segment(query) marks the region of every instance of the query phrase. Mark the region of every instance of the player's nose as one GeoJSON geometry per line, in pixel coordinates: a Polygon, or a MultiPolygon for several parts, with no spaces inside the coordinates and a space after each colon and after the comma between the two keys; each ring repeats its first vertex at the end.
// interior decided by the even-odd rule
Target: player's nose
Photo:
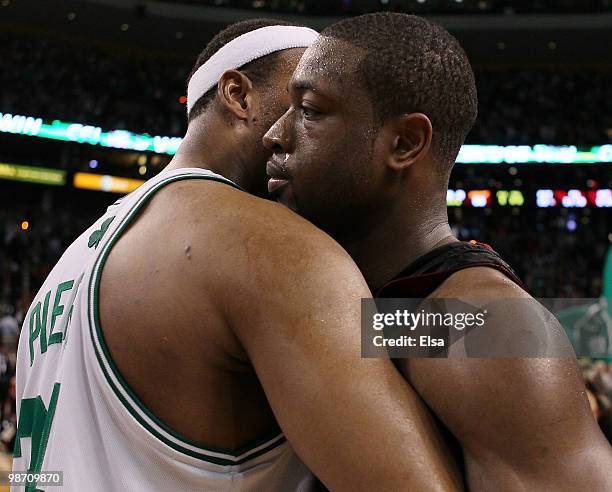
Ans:
{"type": "Polygon", "coordinates": [[[277,120],[263,137],[263,143],[266,148],[276,153],[289,153],[289,133],[286,128],[288,119],[287,117],[290,111],[289,109],[279,120],[277,120]]]}

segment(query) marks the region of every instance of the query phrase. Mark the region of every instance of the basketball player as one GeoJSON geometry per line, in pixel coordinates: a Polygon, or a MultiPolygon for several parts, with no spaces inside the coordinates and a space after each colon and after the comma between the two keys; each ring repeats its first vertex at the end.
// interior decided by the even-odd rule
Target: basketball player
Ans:
{"type": "MultiPolygon", "coordinates": [[[[358,264],[372,290],[380,297],[412,298],[529,299],[516,276],[494,251],[482,245],[459,242],[452,234],[447,221],[446,194],[450,172],[460,148],[476,117],[477,101],[473,72],[461,47],[448,32],[427,20],[403,14],[377,13],[341,21],[322,32],[322,36],[305,52],[288,87],[292,106],[263,139],[267,147],[275,152],[268,164],[269,190],[278,200],[322,228],[340,242],[358,264]]],[[[559,490],[612,490],[612,452],[593,420],[575,358],[402,359],[402,370],[426,403],[461,445],[467,486],[474,491],[559,490]]],[[[494,326],[498,336],[511,340],[518,324],[523,336],[563,345],[566,341],[561,329],[543,324],[535,310],[511,313],[494,326]]]]}
{"type": "MultiPolygon", "coordinates": [[[[270,20],[237,24],[217,36],[201,54],[188,86],[189,127],[182,147],[167,169],[115,204],[70,246],[44,283],[25,319],[18,355],[18,419],[14,471],[63,472],[63,490],[111,491],[128,490],[165,491],[309,491],[315,482],[306,464],[331,490],[455,490],[459,484],[423,404],[389,360],[360,359],[359,335],[359,300],[370,295],[364,280],[346,253],[326,235],[279,204],[244,193],[265,185],[265,163],[269,155],[260,143],[264,133],[288,107],[286,86],[301,55],[318,33],[270,20]]],[[[42,478],[26,489],[47,489],[42,478]]]]}

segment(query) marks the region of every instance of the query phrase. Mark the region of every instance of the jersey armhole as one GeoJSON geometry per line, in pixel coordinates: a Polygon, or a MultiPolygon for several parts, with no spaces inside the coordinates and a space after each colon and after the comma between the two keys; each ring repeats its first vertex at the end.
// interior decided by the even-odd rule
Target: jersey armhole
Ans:
{"type": "Polygon", "coordinates": [[[195,174],[179,174],[165,179],[157,183],[145,192],[130,208],[102,246],[94,264],[88,287],[88,297],[87,306],[89,330],[94,351],[97,361],[106,381],[121,404],[138,423],[155,438],[179,453],[214,464],[228,466],[240,465],[261,455],[277,447],[286,441],[285,436],[281,433],[272,435],[236,450],[231,450],[208,447],[202,443],[190,440],[172,429],[155,416],[138,397],[122,376],[112,359],[100,325],[99,302],[99,288],[103,267],[113,247],[136,217],[158,190],[174,182],[189,179],[205,179],[225,183],[239,189],[237,185],[221,177],[195,174]]]}

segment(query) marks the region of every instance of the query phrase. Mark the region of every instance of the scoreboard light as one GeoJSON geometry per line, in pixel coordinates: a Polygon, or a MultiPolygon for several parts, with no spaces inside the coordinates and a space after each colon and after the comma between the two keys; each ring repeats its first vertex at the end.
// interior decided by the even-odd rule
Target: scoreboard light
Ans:
{"type": "Polygon", "coordinates": [[[537,207],[541,208],[545,208],[552,207],[556,206],[557,202],[555,198],[553,190],[547,189],[540,189],[542,190],[537,190],[536,195],[536,201],[537,207]]]}
{"type": "Polygon", "coordinates": [[[486,207],[490,205],[491,195],[491,191],[487,190],[473,190],[468,192],[468,199],[471,206],[477,208],[482,208],[486,207]]]}
{"type": "Polygon", "coordinates": [[[466,192],[462,189],[454,190],[449,189],[447,192],[447,206],[452,207],[458,207],[462,206],[467,196],[466,192]]]}
{"type": "MultiPolygon", "coordinates": [[[[447,207],[459,207],[466,205],[478,208],[488,207],[492,204],[493,192],[490,190],[472,190],[467,192],[462,189],[449,189],[447,192],[447,207]]],[[[495,194],[496,200],[498,205],[503,206],[519,207],[524,205],[525,199],[523,192],[518,190],[498,190],[495,194]]]]}
{"type": "Polygon", "coordinates": [[[498,205],[502,206],[506,206],[519,207],[523,205],[525,201],[524,196],[522,192],[518,190],[500,190],[496,192],[496,196],[498,205]]]}
{"type": "Polygon", "coordinates": [[[556,191],[555,194],[562,207],[567,208],[585,208],[587,205],[587,197],[579,190],[573,189],[566,191],[556,191]]]}
{"type": "Polygon", "coordinates": [[[585,191],[576,189],[566,190],[539,189],[536,193],[536,203],[537,207],[542,208],[555,207],[560,206],[564,208],[585,208],[589,207],[600,208],[607,208],[612,207],[612,190],[608,189],[590,190],[585,191]]]}
{"type": "Polygon", "coordinates": [[[599,208],[607,208],[612,207],[612,190],[608,189],[601,189],[595,191],[595,206],[599,208]]]}

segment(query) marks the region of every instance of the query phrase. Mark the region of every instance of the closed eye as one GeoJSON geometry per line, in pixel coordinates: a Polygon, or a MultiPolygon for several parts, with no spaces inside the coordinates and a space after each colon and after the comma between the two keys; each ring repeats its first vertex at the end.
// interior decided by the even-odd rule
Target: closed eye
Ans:
{"type": "Polygon", "coordinates": [[[310,120],[315,119],[319,113],[319,112],[310,107],[301,104],[300,103],[299,108],[304,116],[305,119],[310,120]]]}

